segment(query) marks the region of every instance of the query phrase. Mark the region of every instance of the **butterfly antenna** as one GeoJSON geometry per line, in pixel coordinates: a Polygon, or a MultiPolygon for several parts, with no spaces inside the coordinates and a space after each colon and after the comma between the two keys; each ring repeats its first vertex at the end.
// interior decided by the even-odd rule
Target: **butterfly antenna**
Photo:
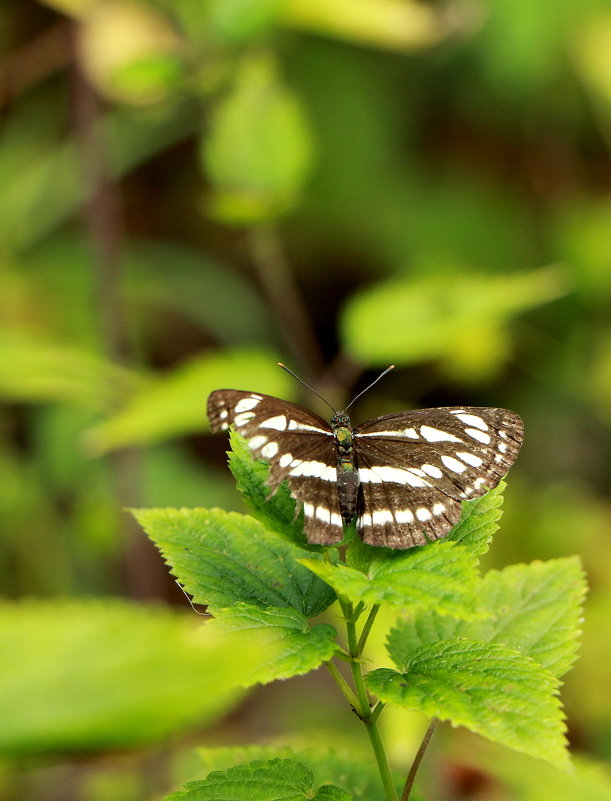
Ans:
{"type": "Polygon", "coordinates": [[[388,373],[392,370],[395,369],[395,365],[391,365],[383,371],[376,379],[363,390],[346,406],[345,411],[359,398],[372,387],[382,378],[388,373]]]}
{"type": "Polygon", "coordinates": [[[335,413],[338,411],[323,397],[315,390],[311,387],[302,379],[291,370],[282,363],[278,362],[277,365],[291,375],[303,385],[316,395],[335,413]]]}

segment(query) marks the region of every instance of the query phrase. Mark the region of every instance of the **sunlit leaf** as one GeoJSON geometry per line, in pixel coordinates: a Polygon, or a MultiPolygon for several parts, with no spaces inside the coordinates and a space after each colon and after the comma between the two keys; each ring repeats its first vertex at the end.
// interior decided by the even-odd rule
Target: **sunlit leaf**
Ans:
{"type": "Polygon", "coordinates": [[[240,642],[246,645],[249,651],[260,654],[259,664],[243,673],[242,686],[250,686],[257,683],[265,684],[278,679],[285,679],[306,673],[319,667],[322,663],[331,659],[337,648],[336,639],[337,633],[332,626],[324,624],[310,625],[304,615],[291,608],[260,607],[244,604],[237,604],[231,607],[220,610],[215,619],[208,624],[207,628],[214,631],[239,636],[240,642]]]}
{"type": "Polygon", "coordinates": [[[386,669],[376,669],[366,676],[367,686],[380,700],[419,710],[428,716],[448,720],[455,726],[462,725],[492,740],[548,761],[562,768],[569,767],[563,718],[557,697],[558,681],[532,659],[503,645],[462,639],[425,644],[411,654],[402,672],[386,669]]]}
{"type": "Polygon", "coordinates": [[[290,607],[309,617],[317,615],[330,605],[335,597],[331,589],[297,561],[304,551],[266,530],[259,522],[248,516],[225,512],[219,509],[150,509],[135,511],[138,521],[160,549],[177,577],[197,603],[209,605],[212,613],[240,602],[264,609],[268,607],[290,607]]]}
{"type": "Polygon", "coordinates": [[[211,391],[225,387],[258,391],[287,397],[294,389],[287,377],[277,366],[273,355],[261,350],[237,350],[200,357],[178,367],[171,373],[149,383],[144,391],[135,395],[121,410],[89,431],[85,443],[92,452],[99,453],[128,445],[152,443],[191,432],[207,430],[206,400],[211,391]]]}
{"type": "Polygon", "coordinates": [[[0,697],[0,754],[106,750],[134,746],[161,740],[169,735],[213,719],[227,710],[240,695],[236,690],[245,672],[254,664],[253,656],[246,648],[238,661],[235,657],[236,642],[227,637],[203,636],[194,616],[177,615],[154,605],[144,606],[108,599],[96,601],[32,601],[3,604],[0,608],[0,682],[3,688],[0,697]]]}

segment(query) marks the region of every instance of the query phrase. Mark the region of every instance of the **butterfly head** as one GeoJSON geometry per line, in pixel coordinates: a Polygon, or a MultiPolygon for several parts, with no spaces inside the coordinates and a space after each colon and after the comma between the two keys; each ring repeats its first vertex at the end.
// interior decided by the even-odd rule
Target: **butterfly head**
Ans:
{"type": "Polygon", "coordinates": [[[350,419],[346,412],[342,411],[337,411],[333,416],[330,421],[331,425],[334,430],[338,428],[350,428],[351,426],[350,419]]]}

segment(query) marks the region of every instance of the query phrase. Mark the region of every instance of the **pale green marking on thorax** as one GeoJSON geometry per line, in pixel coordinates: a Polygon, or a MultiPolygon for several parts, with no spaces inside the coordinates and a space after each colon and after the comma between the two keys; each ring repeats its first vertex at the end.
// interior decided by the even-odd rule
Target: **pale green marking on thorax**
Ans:
{"type": "Polygon", "coordinates": [[[355,470],[352,445],[353,444],[352,435],[350,428],[341,425],[333,429],[338,446],[338,467],[340,471],[345,472],[355,470]]]}

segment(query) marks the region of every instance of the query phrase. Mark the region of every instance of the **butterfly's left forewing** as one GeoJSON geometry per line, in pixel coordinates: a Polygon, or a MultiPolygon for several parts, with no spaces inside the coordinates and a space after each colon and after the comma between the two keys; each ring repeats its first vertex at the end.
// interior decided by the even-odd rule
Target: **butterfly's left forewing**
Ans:
{"type": "Polygon", "coordinates": [[[343,535],[342,523],[336,487],[337,477],[337,457],[333,433],[328,423],[318,416],[299,406],[268,395],[235,390],[217,390],[208,397],[208,416],[213,431],[225,430],[232,424],[245,439],[254,456],[268,460],[270,467],[269,485],[273,492],[281,482],[287,480],[292,495],[303,503],[305,532],[309,543],[327,545],[339,542],[343,535]]]}

